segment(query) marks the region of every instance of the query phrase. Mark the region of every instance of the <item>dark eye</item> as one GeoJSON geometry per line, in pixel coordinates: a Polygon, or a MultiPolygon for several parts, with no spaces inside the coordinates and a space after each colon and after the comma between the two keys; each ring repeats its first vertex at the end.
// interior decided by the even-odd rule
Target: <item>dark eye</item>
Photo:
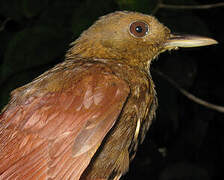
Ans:
{"type": "Polygon", "coordinates": [[[133,22],[130,26],[130,32],[133,36],[138,37],[142,37],[148,34],[148,26],[145,22],[139,21],[135,21],[137,22],[133,22]]]}

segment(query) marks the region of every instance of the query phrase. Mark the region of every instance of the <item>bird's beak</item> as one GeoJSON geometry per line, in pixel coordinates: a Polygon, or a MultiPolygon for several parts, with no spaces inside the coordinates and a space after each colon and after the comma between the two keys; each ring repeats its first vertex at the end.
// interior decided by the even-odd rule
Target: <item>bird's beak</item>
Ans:
{"type": "Polygon", "coordinates": [[[215,44],[219,43],[217,41],[211,38],[199,36],[193,35],[183,35],[171,34],[170,38],[168,40],[165,44],[165,49],[174,49],[180,47],[195,47],[206,46],[215,44]]]}

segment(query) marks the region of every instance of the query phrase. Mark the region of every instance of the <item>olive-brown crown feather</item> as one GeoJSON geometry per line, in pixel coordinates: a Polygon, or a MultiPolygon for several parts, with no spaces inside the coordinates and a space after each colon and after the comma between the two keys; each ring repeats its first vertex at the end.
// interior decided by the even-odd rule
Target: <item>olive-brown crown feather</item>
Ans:
{"type": "Polygon", "coordinates": [[[133,66],[138,66],[144,68],[149,68],[149,65],[152,59],[158,55],[163,49],[164,44],[170,36],[170,30],[166,27],[160,23],[159,23],[157,19],[151,16],[135,12],[120,11],[103,16],[90,27],[90,28],[83,32],[79,38],[70,45],[72,45],[71,49],[67,52],[66,57],[69,58],[79,57],[86,58],[105,59],[109,59],[122,60],[129,64],[133,66]]]}

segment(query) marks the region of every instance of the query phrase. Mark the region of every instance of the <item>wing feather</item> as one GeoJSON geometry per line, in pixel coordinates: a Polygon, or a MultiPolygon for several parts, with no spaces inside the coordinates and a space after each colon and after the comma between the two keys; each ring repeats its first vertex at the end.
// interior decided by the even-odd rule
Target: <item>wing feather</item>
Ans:
{"type": "MultiPolygon", "coordinates": [[[[100,145],[103,139],[116,121],[129,94],[129,88],[125,81],[121,80],[110,72],[99,70],[99,66],[93,65],[85,74],[68,87],[59,91],[45,93],[38,96],[31,96],[24,101],[16,105],[8,106],[0,116],[0,179],[78,179],[86,168],[100,145]]],[[[74,73],[70,76],[74,77],[74,73]]]]}

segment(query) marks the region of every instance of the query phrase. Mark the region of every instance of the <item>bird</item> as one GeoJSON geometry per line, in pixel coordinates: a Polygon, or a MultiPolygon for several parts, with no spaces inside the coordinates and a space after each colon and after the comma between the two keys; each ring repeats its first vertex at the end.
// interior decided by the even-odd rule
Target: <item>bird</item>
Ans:
{"type": "Polygon", "coordinates": [[[157,104],[157,97],[155,87],[150,72],[150,64],[160,53],[182,47],[196,47],[217,44],[217,41],[211,38],[193,35],[183,35],[171,33],[170,29],[161,23],[153,16],[137,12],[125,11],[116,11],[101,17],[72,43],[65,55],[64,61],[56,65],[27,84],[12,91],[10,100],[0,113],[0,179],[9,180],[26,180],[30,179],[49,180],[87,180],[91,179],[102,180],[111,179],[118,180],[128,171],[130,163],[135,156],[139,144],[142,143],[155,115],[157,104]]]}

